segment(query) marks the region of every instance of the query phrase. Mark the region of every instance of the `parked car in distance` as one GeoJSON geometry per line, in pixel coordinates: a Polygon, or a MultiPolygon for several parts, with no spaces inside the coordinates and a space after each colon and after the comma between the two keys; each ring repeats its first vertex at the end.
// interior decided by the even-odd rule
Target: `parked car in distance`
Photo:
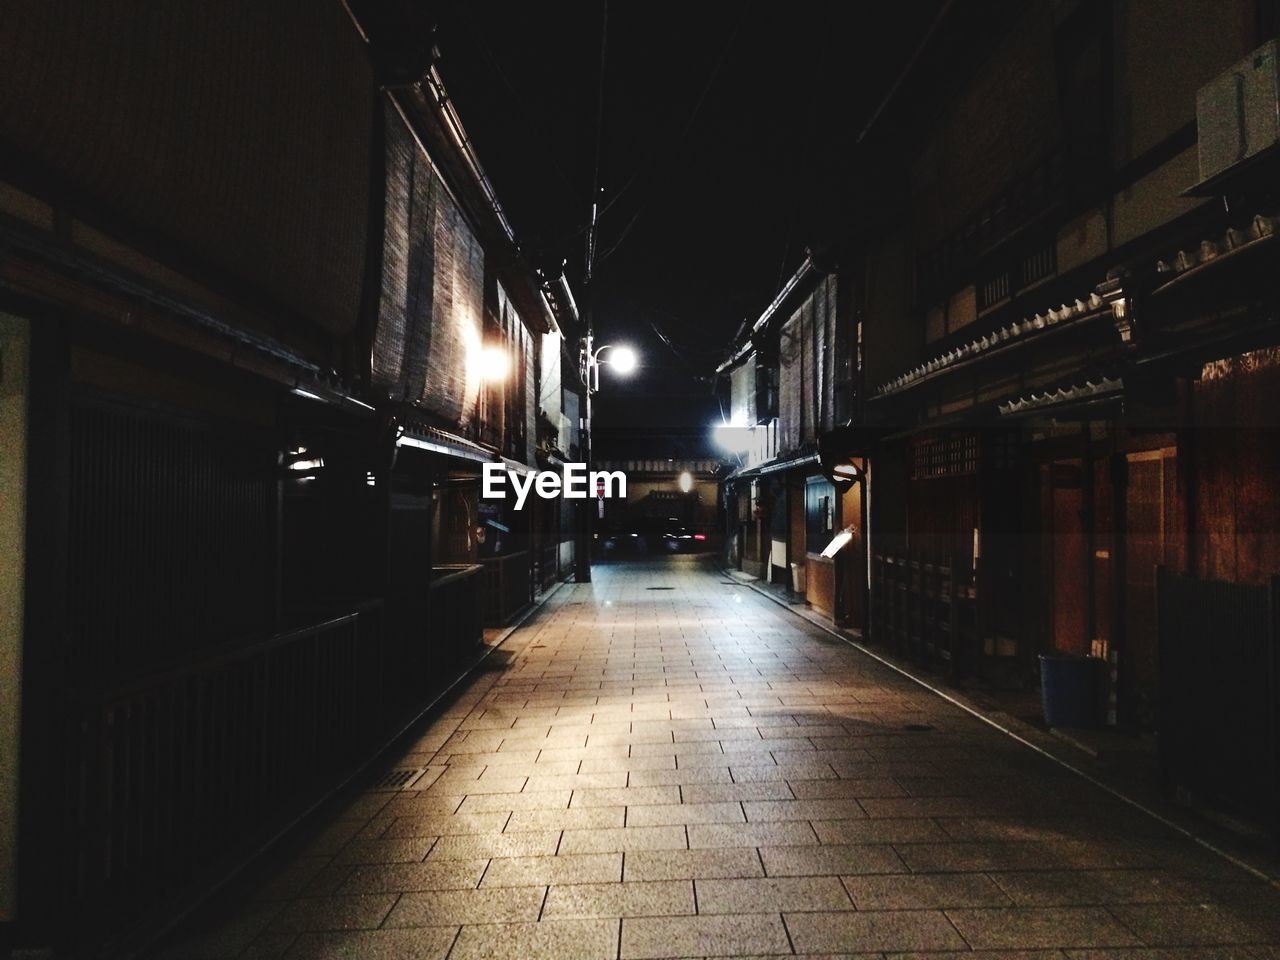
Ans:
{"type": "Polygon", "coordinates": [[[686,526],[677,518],[645,518],[636,524],[618,527],[601,537],[603,553],[606,558],[612,557],[666,553],[688,553],[704,551],[711,548],[707,533],[686,526]]]}

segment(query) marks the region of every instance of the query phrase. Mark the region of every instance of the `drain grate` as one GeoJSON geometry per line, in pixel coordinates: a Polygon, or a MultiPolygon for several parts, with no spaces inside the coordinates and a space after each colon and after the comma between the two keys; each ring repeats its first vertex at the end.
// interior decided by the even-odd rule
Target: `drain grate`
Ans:
{"type": "Polygon", "coordinates": [[[645,589],[652,591],[670,591],[676,589],[670,586],[650,586],[645,589]]]}
{"type": "Polygon", "coordinates": [[[927,724],[915,723],[904,724],[902,729],[911,732],[926,732],[935,730],[935,727],[927,724]]]}
{"type": "Polygon", "coordinates": [[[400,768],[387,771],[371,785],[370,789],[379,790],[398,790],[407,788],[423,774],[423,768],[400,768]]]}

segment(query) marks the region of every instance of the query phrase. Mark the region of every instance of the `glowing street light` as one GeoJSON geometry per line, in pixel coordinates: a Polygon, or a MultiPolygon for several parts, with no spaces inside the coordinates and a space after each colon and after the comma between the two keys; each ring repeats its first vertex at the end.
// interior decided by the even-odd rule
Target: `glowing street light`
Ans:
{"type": "Polygon", "coordinates": [[[632,373],[638,366],[638,356],[630,346],[606,344],[588,352],[588,387],[593,392],[599,392],[600,366],[609,364],[619,375],[626,376],[632,373]],[[611,351],[607,357],[600,356],[607,350],[611,351]]]}
{"type": "Polygon", "coordinates": [[[688,493],[692,491],[694,482],[690,472],[684,471],[678,476],[678,485],[681,492],[688,493]]]}
{"type": "Polygon", "coordinates": [[[620,345],[612,348],[612,352],[608,358],[598,361],[610,364],[618,374],[626,376],[633,372],[638,367],[638,357],[632,348],[620,345]]]}
{"type": "MultiPolygon", "coordinates": [[[[619,375],[627,376],[638,367],[638,356],[630,346],[609,344],[595,346],[589,319],[587,320],[587,333],[581,343],[581,359],[585,374],[584,384],[585,388],[582,440],[582,457],[590,471],[592,464],[592,396],[600,390],[600,366],[607,364],[612,366],[619,375]],[[601,355],[610,350],[607,356],[601,355]]],[[[580,512],[579,541],[576,552],[576,581],[589,582],[591,578],[590,563],[590,553],[595,544],[594,516],[590,510],[583,508],[580,512]]]]}

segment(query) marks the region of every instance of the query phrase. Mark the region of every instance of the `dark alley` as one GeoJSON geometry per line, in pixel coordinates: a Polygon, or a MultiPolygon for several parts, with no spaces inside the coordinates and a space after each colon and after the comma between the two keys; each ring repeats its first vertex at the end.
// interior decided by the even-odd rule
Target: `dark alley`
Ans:
{"type": "Polygon", "coordinates": [[[786,4],[660,0],[6,0],[0,4],[0,960],[224,960],[847,957],[868,960],[1280,960],[1280,5],[1274,0],[794,0],[786,4]]]}

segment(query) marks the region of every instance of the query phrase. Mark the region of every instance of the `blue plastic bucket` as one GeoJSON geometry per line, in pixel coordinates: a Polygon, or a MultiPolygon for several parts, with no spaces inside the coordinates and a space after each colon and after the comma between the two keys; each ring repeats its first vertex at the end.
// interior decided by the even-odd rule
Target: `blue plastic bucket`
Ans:
{"type": "Polygon", "coordinates": [[[1045,721],[1051,727],[1066,727],[1087,728],[1101,725],[1105,714],[1105,695],[1106,661],[1100,658],[1074,655],[1054,654],[1041,654],[1040,658],[1042,702],[1045,721]]]}

